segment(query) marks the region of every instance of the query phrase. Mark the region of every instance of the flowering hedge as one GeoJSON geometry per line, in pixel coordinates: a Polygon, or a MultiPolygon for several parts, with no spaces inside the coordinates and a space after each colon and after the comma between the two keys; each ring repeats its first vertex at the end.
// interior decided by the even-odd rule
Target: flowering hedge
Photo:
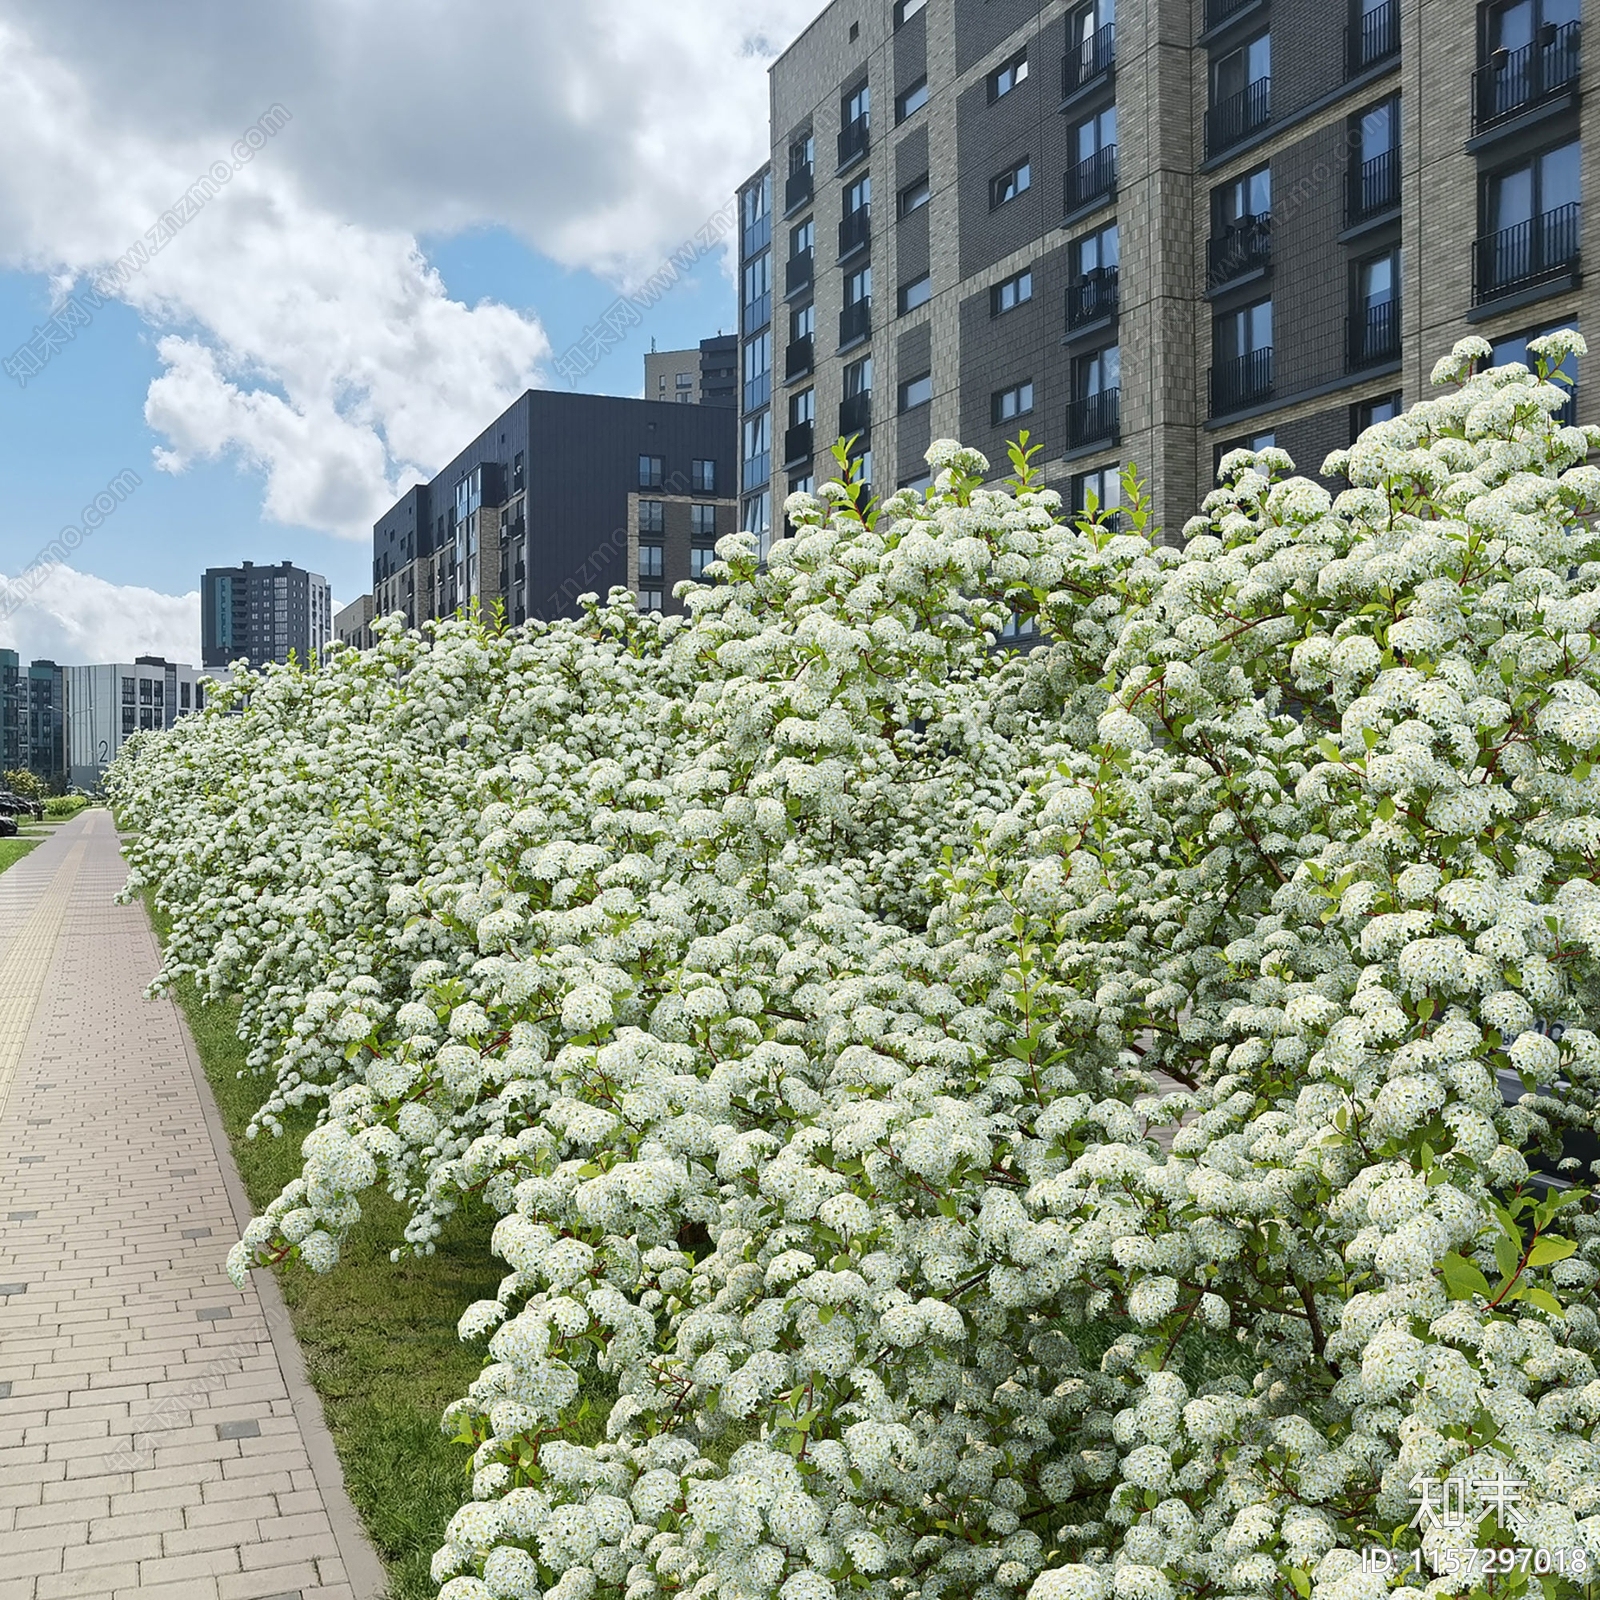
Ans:
{"type": "MultiPolygon", "coordinates": [[[[408,1203],[404,1249],[424,1250],[469,1194],[493,1210],[502,1289],[460,1320],[488,1361],[444,1426],[474,1448],[471,1492],[434,1564],[445,1598],[790,1600],[1164,1600],[1171,1596],[1581,1592],[1581,1578],[1465,1572],[1463,1543],[1600,1556],[1599,1213],[1586,1190],[1530,1183],[1528,1156],[1593,1123],[1600,1082],[1600,696],[1597,430],[1560,426],[1563,389],[1467,340],[1435,375],[1441,391],[1324,465],[1351,485],[1332,499],[1277,451],[1234,452],[1180,549],[1155,538],[1143,507],[1067,520],[1018,452],[1012,485],[984,489],[977,453],[937,444],[931,493],[899,492],[864,522],[844,485],[788,503],[797,531],[759,568],[747,535],[722,541],[712,587],[685,586],[687,618],[639,615],[625,593],[552,626],[376,625],[377,647],[215,694],[205,714],[133,743],[111,776],[134,873],[173,920],[166,969],[243,1000],[243,1032],[276,1080],[257,1123],[317,1104],[301,1177],[246,1231],[230,1269],[292,1258],[327,1271],[374,1184],[408,1203]],[[1456,1532],[1418,1510],[1419,1480],[1510,1481],[1518,1508],[1456,1532]],[[596,1393],[612,1396],[601,1443],[574,1443],[572,1421],[596,1393]],[[1013,612],[1041,636],[1029,654],[994,648],[1013,612]],[[1360,1552],[1417,1545],[1389,1578],[1360,1552]]],[[[1580,341],[1564,333],[1533,347],[1551,369],[1580,341]]]]}

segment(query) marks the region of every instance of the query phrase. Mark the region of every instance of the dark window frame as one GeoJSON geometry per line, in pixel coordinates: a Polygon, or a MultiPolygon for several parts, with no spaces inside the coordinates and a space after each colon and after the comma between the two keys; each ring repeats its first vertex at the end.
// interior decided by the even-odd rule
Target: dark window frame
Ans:
{"type": "Polygon", "coordinates": [[[1023,156],[989,180],[989,208],[992,213],[1032,190],[1031,156],[1023,156]]]}

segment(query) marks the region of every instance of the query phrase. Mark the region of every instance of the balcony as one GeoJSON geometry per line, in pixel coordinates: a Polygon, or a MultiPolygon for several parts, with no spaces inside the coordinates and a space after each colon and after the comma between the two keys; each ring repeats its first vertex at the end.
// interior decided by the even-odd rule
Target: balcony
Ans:
{"type": "Polygon", "coordinates": [[[1116,144],[1108,144],[1091,156],[1067,169],[1064,180],[1064,211],[1068,216],[1109,199],[1115,193],[1117,176],[1116,144]]]}
{"type": "Polygon", "coordinates": [[[1347,321],[1348,355],[1348,369],[1353,372],[1399,358],[1401,348],[1398,300],[1391,298],[1369,304],[1347,321]]]}
{"type": "Polygon", "coordinates": [[[1575,21],[1558,27],[1547,23],[1533,42],[1515,51],[1497,51],[1473,75],[1473,126],[1475,135],[1579,86],[1581,24],[1575,21]]]}
{"type": "Polygon", "coordinates": [[[1227,226],[1208,242],[1208,285],[1213,288],[1266,271],[1271,265],[1272,245],[1270,212],[1257,215],[1248,215],[1227,226]]]}
{"type": "Polygon", "coordinates": [[[1577,267],[1580,250],[1580,203],[1573,202],[1537,217],[1474,241],[1474,305],[1480,304],[1569,276],[1577,267]]]}
{"type": "Polygon", "coordinates": [[[841,349],[870,337],[871,331],[871,302],[869,297],[847,305],[841,311],[839,325],[839,340],[841,349]]]}
{"type": "Polygon", "coordinates": [[[814,191],[814,172],[811,166],[807,165],[790,174],[786,182],[785,191],[785,214],[788,215],[798,209],[810,199],[814,191]]]}
{"type": "Polygon", "coordinates": [[[1119,273],[1116,265],[1084,274],[1067,288],[1066,327],[1069,332],[1102,322],[1117,313],[1119,302],[1119,273]]]}
{"type": "Polygon", "coordinates": [[[871,418],[871,391],[865,391],[843,399],[839,408],[839,434],[846,439],[860,435],[863,440],[870,434],[871,418]]]}
{"type": "Polygon", "coordinates": [[[1063,59],[1062,98],[1069,98],[1110,71],[1115,61],[1115,22],[1105,25],[1068,52],[1063,59]]]}
{"type": "Polygon", "coordinates": [[[870,216],[870,206],[865,206],[846,214],[839,224],[839,259],[843,261],[870,244],[871,221],[870,216]]]}
{"type": "Polygon", "coordinates": [[[1067,409],[1067,433],[1069,449],[1085,448],[1098,443],[1115,443],[1120,437],[1120,385],[1080,397],[1070,402],[1067,409]]]}
{"type": "Polygon", "coordinates": [[[814,340],[810,334],[792,340],[787,346],[785,352],[785,382],[791,382],[811,372],[814,366],[814,340]]]}
{"type": "Polygon", "coordinates": [[[789,257],[786,263],[785,274],[785,298],[791,298],[811,286],[814,278],[814,252],[809,249],[800,254],[789,257]]]}
{"type": "Polygon", "coordinates": [[[1352,79],[1382,61],[1400,54],[1400,21],[1398,0],[1383,0],[1382,4],[1363,12],[1357,24],[1346,27],[1346,80],[1352,79]]]}
{"type": "Polygon", "coordinates": [[[1205,123],[1206,154],[1212,156],[1238,143],[1267,124],[1271,116],[1270,77],[1262,77],[1207,111],[1205,123]]]}
{"type": "Polygon", "coordinates": [[[1218,28],[1231,17],[1252,5],[1255,0],[1206,0],[1204,23],[1204,32],[1210,32],[1218,28]]]}
{"type": "Polygon", "coordinates": [[[1400,174],[1399,151],[1390,149],[1352,166],[1347,204],[1347,223],[1351,225],[1397,209],[1400,203],[1400,174]]]}
{"type": "Polygon", "coordinates": [[[789,427],[785,434],[785,471],[810,460],[814,450],[814,422],[806,421],[789,427]]]}
{"type": "Polygon", "coordinates": [[[1210,372],[1211,416],[1216,417],[1240,410],[1271,396],[1273,388],[1273,347],[1266,346],[1214,365],[1210,372]]]}
{"type": "Polygon", "coordinates": [[[838,137],[838,165],[841,170],[867,153],[870,142],[869,117],[865,115],[856,118],[843,127],[838,137]]]}

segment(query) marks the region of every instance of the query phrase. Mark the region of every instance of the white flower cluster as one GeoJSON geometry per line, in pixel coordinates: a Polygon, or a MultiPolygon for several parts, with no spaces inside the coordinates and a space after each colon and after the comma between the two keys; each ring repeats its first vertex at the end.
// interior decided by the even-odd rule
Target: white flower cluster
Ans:
{"type": "MultiPolygon", "coordinates": [[[[302,1175],[246,1232],[231,1268],[292,1257],[326,1271],[375,1183],[409,1206],[404,1248],[428,1251],[452,1212],[489,1213],[504,1283],[460,1319],[487,1362],[444,1426],[473,1444],[471,1489],[433,1569],[447,1599],[1112,1600],[1384,1593],[1357,1555],[1409,1523],[1413,1481],[1498,1470],[1524,1484],[1522,1511],[1550,1545],[1600,1552],[1600,1214],[1586,1190],[1534,1182],[1600,1107],[1600,472],[1586,464],[1600,432],[1560,426],[1550,369],[1580,342],[1561,334],[1533,347],[1541,369],[1471,370],[1487,351],[1468,340],[1438,374],[1443,390],[1324,464],[1350,486],[1331,497],[1276,451],[1233,453],[1180,549],[1157,538],[1142,507],[1070,521],[1030,477],[990,490],[982,457],[941,440],[930,493],[900,492],[864,521],[842,495],[790,498],[796,533],[759,568],[746,535],[731,538],[682,619],[640,615],[621,591],[570,624],[377,626],[378,646],[218,693],[205,715],[132,742],[108,781],[128,824],[134,878],[174,920],[166,968],[239,1000],[255,1063],[275,1075],[258,1126],[314,1104],[302,1175]],[[995,648],[1008,614],[1037,618],[1043,646],[1022,657],[995,648]]],[[[1434,1540],[1410,1595],[1466,1593],[1434,1540]]]]}

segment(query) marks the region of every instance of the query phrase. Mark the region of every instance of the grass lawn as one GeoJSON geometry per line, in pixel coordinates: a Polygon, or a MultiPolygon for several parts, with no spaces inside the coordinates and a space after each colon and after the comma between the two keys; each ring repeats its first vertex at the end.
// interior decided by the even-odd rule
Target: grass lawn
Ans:
{"type": "MultiPolygon", "coordinates": [[[[483,1346],[459,1343],[454,1324],[474,1299],[493,1298],[505,1268],[489,1252],[490,1215],[456,1215],[431,1258],[389,1262],[389,1250],[400,1238],[405,1213],[378,1191],[362,1200],[365,1212],[335,1272],[319,1278],[300,1268],[279,1269],[279,1277],[312,1382],[319,1394],[344,1470],[348,1491],[390,1573],[390,1600],[433,1600],[429,1564],[451,1516],[470,1495],[467,1451],[439,1433],[440,1412],[463,1393],[482,1366],[483,1346]]],[[[243,1130],[270,1083],[267,1078],[237,1076],[247,1052],[234,1033],[235,1007],[225,1004],[202,1005],[187,978],[177,988],[252,1203],[263,1208],[299,1170],[299,1142],[315,1121],[310,1111],[280,1139],[245,1140],[243,1130]]]]}
{"type": "Polygon", "coordinates": [[[44,832],[30,833],[25,832],[13,837],[0,839],[0,873],[24,856],[47,836],[44,832]]]}

